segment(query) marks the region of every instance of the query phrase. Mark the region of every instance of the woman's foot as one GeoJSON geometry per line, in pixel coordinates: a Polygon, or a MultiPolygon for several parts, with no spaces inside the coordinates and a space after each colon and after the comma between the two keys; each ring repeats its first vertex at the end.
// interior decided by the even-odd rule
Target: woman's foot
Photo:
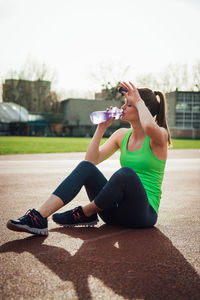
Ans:
{"type": "Polygon", "coordinates": [[[48,223],[47,218],[43,218],[40,214],[39,212],[34,209],[30,210],[28,210],[26,214],[18,219],[16,220],[9,220],[7,223],[7,228],[14,231],[26,232],[39,235],[48,235],[48,223]]]}
{"type": "Polygon", "coordinates": [[[54,222],[55,222],[59,225],[67,227],[72,227],[81,225],[84,226],[93,226],[98,223],[98,219],[97,214],[93,214],[92,216],[88,217],[83,213],[83,210],[81,206],[80,206],[78,207],[77,207],[72,210],[67,211],[63,213],[59,213],[53,214],[52,218],[54,222]]]}

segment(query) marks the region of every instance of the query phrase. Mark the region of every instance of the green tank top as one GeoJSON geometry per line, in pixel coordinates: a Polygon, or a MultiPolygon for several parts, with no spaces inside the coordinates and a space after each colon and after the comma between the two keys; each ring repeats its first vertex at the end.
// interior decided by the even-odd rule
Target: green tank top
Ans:
{"type": "Polygon", "coordinates": [[[161,189],[164,173],[165,166],[166,162],[159,159],[155,157],[150,147],[150,139],[147,135],[140,149],[136,151],[128,151],[127,146],[129,138],[132,132],[132,129],[129,129],[122,139],[120,150],[121,150],[120,159],[120,163],[122,167],[129,167],[134,170],[139,177],[144,187],[147,194],[148,200],[150,204],[158,214],[159,203],[160,204],[161,193],[162,193],[161,189]]]}

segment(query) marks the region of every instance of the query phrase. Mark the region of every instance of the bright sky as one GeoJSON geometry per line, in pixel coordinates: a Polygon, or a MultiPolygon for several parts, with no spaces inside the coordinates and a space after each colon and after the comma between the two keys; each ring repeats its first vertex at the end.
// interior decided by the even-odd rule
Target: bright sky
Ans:
{"type": "Polygon", "coordinates": [[[128,75],[132,78],[118,78],[132,81],[137,73],[157,72],[170,63],[184,63],[193,64],[195,60],[200,59],[200,41],[199,37],[200,21],[200,0],[71,0],[0,0],[0,77],[1,81],[6,78],[9,70],[19,70],[28,59],[47,64],[50,69],[57,71],[57,90],[92,90],[101,88],[101,80],[97,83],[90,74],[95,73],[98,78],[103,76],[99,70],[100,66],[111,68],[112,76],[117,77],[122,75],[125,65],[130,67],[128,75]]]}

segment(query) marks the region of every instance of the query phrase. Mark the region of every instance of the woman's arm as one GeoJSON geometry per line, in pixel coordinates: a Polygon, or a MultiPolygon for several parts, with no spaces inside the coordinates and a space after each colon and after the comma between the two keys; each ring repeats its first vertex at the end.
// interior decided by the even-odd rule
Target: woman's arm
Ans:
{"type": "Polygon", "coordinates": [[[135,103],[137,104],[135,105],[138,111],[141,124],[144,129],[145,132],[155,144],[164,145],[166,145],[168,139],[168,135],[166,129],[162,127],[159,127],[155,121],[149,110],[142,99],[141,99],[135,103]]]}
{"type": "Polygon", "coordinates": [[[120,145],[119,141],[122,134],[122,130],[120,129],[113,133],[110,137],[103,145],[99,146],[102,138],[105,132],[107,127],[112,123],[113,119],[106,122],[102,123],[98,125],[95,133],[88,148],[85,156],[85,160],[87,160],[91,162],[96,165],[103,161],[109,157],[115,152],[119,149],[120,145]]]}
{"type": "Polygon", "coordinates": [[[139,116],[140,122],[145,132],[155,144],[164,145],[166,145],[168,139],[168,135],[166,129],[158,126],[154,119],[149,110],[146,106],[144,102],[141,98],[138,91],[132,83],[130,83],[130,87],[128,84],[124,83],[121,85],[125,87],[128,89],[128,93],[123,93],[127,101],[130,102],[137,108],[139,116]]]}

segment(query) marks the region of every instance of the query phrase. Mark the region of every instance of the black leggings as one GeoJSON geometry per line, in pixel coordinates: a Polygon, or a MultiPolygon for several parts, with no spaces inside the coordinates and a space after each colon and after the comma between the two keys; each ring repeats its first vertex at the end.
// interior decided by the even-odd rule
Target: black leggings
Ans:
{"type": "Polygon", "coordinates": [[[151,227],[157,222],[157,214],[156,212],[149,203],[145,190],[137,174],[129,167],[122,167],[111,176],[110,180],[107,180],[97,167],[89,161],[82,161],[62,183],[57,188],[53,193],[53,194],[58,196],[66,204],[70,202],[78,193],[84,185],[90,201],[94,201],[97,206],[103,210],[98,214],[106,224],[119,225],[134,228],[142,228],[151,227]]]}

